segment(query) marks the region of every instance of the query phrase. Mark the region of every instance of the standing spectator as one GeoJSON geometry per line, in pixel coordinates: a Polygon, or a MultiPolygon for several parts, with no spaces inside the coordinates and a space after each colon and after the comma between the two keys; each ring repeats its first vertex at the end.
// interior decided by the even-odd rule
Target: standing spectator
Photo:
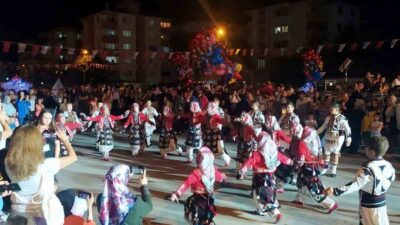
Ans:
{"type": "Polygon", "coordinates": [[[16,103],[18,115],[18,120],[20,125],[22,125],[26,123],[26,119],[30,111],[30,103],[27,99],[24,91],[20,91],[19,93],[18,91],[18,99],[16,103]]]}
{"type": "Polygon", "coordinates": [[[366,91],[369,91],[370,89],[373,85],[373,77],[372,73],[368,71],[365,76],[364,80],[362,82],[364,86],[366,91]]]}
{"type": "Polygon", "coordinates": [[[385,111],[385,122],[387,125],[391,134],[395,135],[399,132],[398,131],[397,127],[398,119],[396,115],[398,114],[396,105],[397,100],[396,96],[392,95],[388,97],[387,101],[387,105],[385,111]]]}
{"type": "Polygon", "coordinates": [[[78,113],[82,113],[89,114],[89,105],[87,101],[88,101],[89,97],[89,95],[84,85],[82,85],[81,84],[80,89],[77,93],[78,105],[78,113]]]}
{"type": "Polygon", "coordinates": [[[4,99],[3,108],[5,112],[8,117],[9,118],[8,123],[9,124],[11,129],[13,130],[19,125],[18,123],[17,116],[17,112],[14,106],[10,101],[10,97],[8,95],[4,97],[4,99]]]}
{"type": "Polygon", "coordinates": [[[363,106],[362,107],[363,101],[358,99],[358,100],[349,103],[347,112],[345,116],[348,118],[350,129],[351,127],[352,133],[352,142],[349,148],[349,152],[347,153],[353,154],[357,154],[359,147],[361,139],[361,135],[362,131],[361,132],[362,125],[362,121],[366,113],[362,110],[363,106]]]}
{"type": "Polygon", "coordinates": [[[396,88],[400,86],[400,73],[397,73],[396,78],[392,81],[391,86],[392,88],[396,88]]]}
{"type": "Polygon", "coordinates": [[[49,111],[51,114],[54,119],[55,117],[59,103],[57,101],[54,96],[50,95],[48,92],[44,98],[43,102],[45,109],[49,111]]]}
{"type": "Polygon", "coordinates": [[[300,121],[304,121],[305,118],[309,111],[310,111],[311,107],[312,100],[308,97],[306,96],[304,91],[300,91],[298,95],[298,98],[296,102],[296,112],[300,118],[300,121]]]}
{"type": "Polygon", "coordinates": [[[42,139],[44,140],[43,147],[43,153],[44,151],[45,158],[52,158],[58,156],[61,150],[60,148],[60,144],[59,140],[57,140],[56,130],[55,125],[53,121],[53,117],[50,111],[46,110],[43,110],[40,114],[36,125],[42,135],[42,139]]]}
{"type": "Polygon", "coordinates": [[[75,196],[73,205],[71,211],[72,214],[66,217],[64,223],[64,225],[95,225],[94,221],[93,220],[93,210],[94,196],[92,192],[89,198],[85,199],[80,198],[76,196],[75,196]],[[87,219],[84,219],[84,215],[87,210],[88,214],[87,219]]]}
{"type": "Polygon", "coordinates": [[[39,97],[36,99],[35,110],[35,117],[38,118],[42,110],[44,110],[45,106],[44,108],[43,99],[43,97],[39,97]]]}

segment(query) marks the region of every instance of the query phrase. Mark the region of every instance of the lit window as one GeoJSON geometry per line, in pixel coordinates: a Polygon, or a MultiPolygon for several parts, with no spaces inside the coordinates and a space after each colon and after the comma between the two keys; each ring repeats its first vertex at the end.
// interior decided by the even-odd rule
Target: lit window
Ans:
{"type": "Polygon", "coordinates": [[[288,26],[286,25],[287,26],[282,26],[282,32],[285,32],[283,33],[288,32],[288,26]]]}
{"type": "Polygon", "coordinates": [[[282,33],[287,33],[289,30],[288,25],[283,25],[285,26],[279,26],[274,28],[274,32],[275,34],[282,33]]]}
{"type": "Polygon", "coordinates": [[[257,69],[257,70],[261,70],[265,69],[266,65],[266,60],[264,58],[260,58],[259,60],[258,58],[257,69]]]}
{"type": "Polygon", "coordinates": [[[114,50],[116,47],[117,46],[113,43],[106,43],[105,46],[106,49],[114,50]]]}
{"type": "Polygon", "coordinates": [[[115,36],[116,34],[115,30],[105,30],[104,32],[106,36],[115,36]]]}
{"type": "Polygon", "coordinates": [[[163,52],[168,53],[170,52],[170,48],[168,47],[162,47],[163,51],[163,52]]]}
{"type": "Polygon", "coordinates": [[[124,43],[123,45],[123,49],[128,50],[132,49],[131,48],[131,44],[129,43],[124,43]]]}
{"type": "Polygon", "coordinates": [[[275,27],[274,30],[275,34],[281,33],[282,31],[280,25],[279,27],[275,27]]]}
{"type": "Polygon", "coordinates": [[[123,32],[123,36],[126,37],[131,37],[132,36],[132,32],[128,30],[124,30],[123,32]]]}
{"type": "Polygon", "coordinates": [[[110,63],[115,63],[113,64],[118,63],[118,57],[116,56],[107,56],[106,59],[107,62],[110,63]]]}

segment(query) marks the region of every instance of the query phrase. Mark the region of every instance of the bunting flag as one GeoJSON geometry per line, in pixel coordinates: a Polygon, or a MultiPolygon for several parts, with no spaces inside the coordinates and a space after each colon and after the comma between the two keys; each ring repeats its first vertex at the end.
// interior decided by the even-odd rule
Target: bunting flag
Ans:
{"type": "Polygon", "coordinates": [[[321,52],[324,47],[324,45],[319,45],[317,49],[317,52],[320,53],[321,53],[321,52]]]}
{"type": "Polygon", "coordinates": [[[54,55],[57,57],[61,55],[62,49],[63,48],[58,47],[54,49],[54,55]]]}
{"type": "Polygon", "coordinates": [[[91,56],[93,60],[96,56],[98,52],[98,50],[92,50],[91,55],[91,56]]]}
{"type": "Polygon", "coordinates": [[[394,39],[391,41],[391,45],[390,48],[394,48],[394,47],[399,40],[400,39],[394,39]]]}
{"type": "Polygon", "coordinates": [[[235,49],[230,49],[230,54],[228,55],[232,56],[235,52],[235,49]]]}
{"type": "Polygon", "coordinates": [[[236,50],[235,54],[238,55],[240,53],[241,49],[236,49],[236,50]]]}
{"type": "Polygon", "coordinates": [[[298,47],[296,50],[297,53],[301,53],[301,52],[303,49],[303,47],[298,47]]]}
{"type": "Polygon", "coordinates": [[[281,48],[280,51],[280,56],[284,56],[286,51],[286,48],[281,48]]]}
{"type": "MultiPolygon", "coordinates": [[[[169,57],[168,58],[171,59],[174,53],[172,52],[169,53],[169,57]]],[[[135,53],[135,54],[137,54],[135,53]]],[[[136,56],[137,56],[137,55],[136,56]]]]}
{"type": "Polygon", "coordinates": [[[344,72],[349,69],[352,64],[353,61],[349,58],[346,58],[346,59],[339,68],[340,73],[341,72],[344,72]]]}
{"type": "Polygon", "coordinates": [[[24,43],[19,43],[18,46],[18,53],[24,53],[26,48],[26,44],[24,43]]]}
{"type": "Polygon", "coordinates": [[[244,49],[242,52],[242,56],[246,56],[247,54],[247,49],[244,49]]]}
{"type": "Polygon", "coordinates": [[[41,47],[37,45],[33,45],[31,50],[32,54],[33,57],[34,55],[34,57],[38,55],[40,48],[41,47]]]}
{"type": "Polygon", "coordinates": [[[382,47],[384,43],[384,42],[382,39],[380,42],[379,40],[376,44],[376,48],[378,48],[378,49],[382,48],[382,47]]]}
{"type": "Polygon", "coordinates": [[[363,47],[362,47],[364,50],[368,48],[371,43],[372,42],[367,41],[369,42],[365,42],[363,43],[363,47]]]}
{"type": "Polygon", "coordinates": [[[254,49],[250,49],[250,56],[253,56],[254,54],[254,49]]]}
{"type": "Polygon", "coordinates": [[[157,52],[151,52],[151,56],[150,54],[151,59],[154,59],[157,54],[157,52]]]}
{"type": "Polygon", "coordinates": [[[269,49],[267,47],[264,51],[264,56],[267,56],[269,51],[269,49]]]}
{"type": "Polygon", "coordinates": [[[357,49],[358,43],[353,43],[350,48],[351,51],[355,51],[357,49]]]}
{"type": "Polygon", "coordinates": [[[41,54],[46,55],[47,55],[48,52],[50,47],[48,46],[43,46],[41,52],[41,54]]]}
{"type": "Polygon", "coordinates": [[[8,53],[10,49],[11,43],[12,42],[9,42],[3,41],[3,51],[4,53],[8,53]]]}
{"type": "Polygon", "coordinates": [[[73,48],[68,48],[68,53],[69,55],[73,55],[75,51],[75,49],[73,48]]]}
{"type": "Polygon", "coordinates": [[[346,45],[347,44],[340,44],[338,50],[339,54],[340,53],[342,52],[346,45]]]}

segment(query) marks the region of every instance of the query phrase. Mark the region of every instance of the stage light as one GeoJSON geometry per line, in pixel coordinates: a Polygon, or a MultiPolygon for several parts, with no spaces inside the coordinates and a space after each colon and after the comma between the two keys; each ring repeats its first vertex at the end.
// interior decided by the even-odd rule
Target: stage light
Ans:
{"type": "Polygon", "coordinates": [[[217,31],[217,35],[220,36],[224,36],[225,34],[225,30],[222,28],[218,28],[217,31]]]}
{"type": "Polygon", "coordinates": [[[84,55],[88,54],[88,50],[84,49],[83,48],[82,52],[84,55]]]}

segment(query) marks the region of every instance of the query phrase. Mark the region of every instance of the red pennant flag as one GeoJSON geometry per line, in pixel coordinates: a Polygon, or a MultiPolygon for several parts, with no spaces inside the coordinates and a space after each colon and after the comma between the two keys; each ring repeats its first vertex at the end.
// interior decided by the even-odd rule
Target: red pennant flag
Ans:
{"type": "Polygon", "coordinates": [[[265,48],[264,52],[264,56],[267,56],[268,55],[269,49],[267,48],[265,48]]]}
{"type": "Polygon", "coordinates": [[[353,51],[355,51],[357,49],[358,43],[353,43],[351,46],[350,50],[353,51]]]}
{"type": "Polygon", "coordinates": [[[128,58],[128,53],[126,52],[120,52],[119,54],[122,59],[124,60],[128,58]]]}
{"type": "Polygon", "coordinates": [[[379,40],[376,44],[376,48],[378,48],[378,49],[382,48],[382,47],[384,43],[384,42],[382,39],[380,42],[379,40]]]}
{"type": "Polygon", "coordinates": [[[160,58],[163,60],[164,58],[165,60],[166,54],[165,52],[161,52],[160,54],[160,58]]]}
{"type": "Polygon", "coordinates": [[[32,56],[37,56],[39,52],[40,48],[41,47],[37,45],[33,45],[31,50],[32,52],[32,56]]]}
{"type": "Polygon", "coordinates": [[[246,56],[247,54],[247,49],[244,49],[242,53],[243,56],[246,56]]]}
{"type": "Polygon", "coordinates": [[[19,43],[18,46],[18,53],[24,53],[26,48],[26,44],[24,43],[19,43]]]}
{"type": "Polygon", "coordinates": [[[91,56],[93,60],[95,58],[98,52],[98,50],[92,50],[91,56]]]}
{"type": "Polygon", "coordinates": [[[11,43],[9,42],[7,42],[3,41],[3,51],[4,53],[8,53],[9,52],[11,43]]]}
{"type": "Polygon", "coordinates": [[[54,54],[56,57],[57,57],[61,55],[62,49],[63,48],[58,47],[56,49],[55,47],[54,54]]]}

